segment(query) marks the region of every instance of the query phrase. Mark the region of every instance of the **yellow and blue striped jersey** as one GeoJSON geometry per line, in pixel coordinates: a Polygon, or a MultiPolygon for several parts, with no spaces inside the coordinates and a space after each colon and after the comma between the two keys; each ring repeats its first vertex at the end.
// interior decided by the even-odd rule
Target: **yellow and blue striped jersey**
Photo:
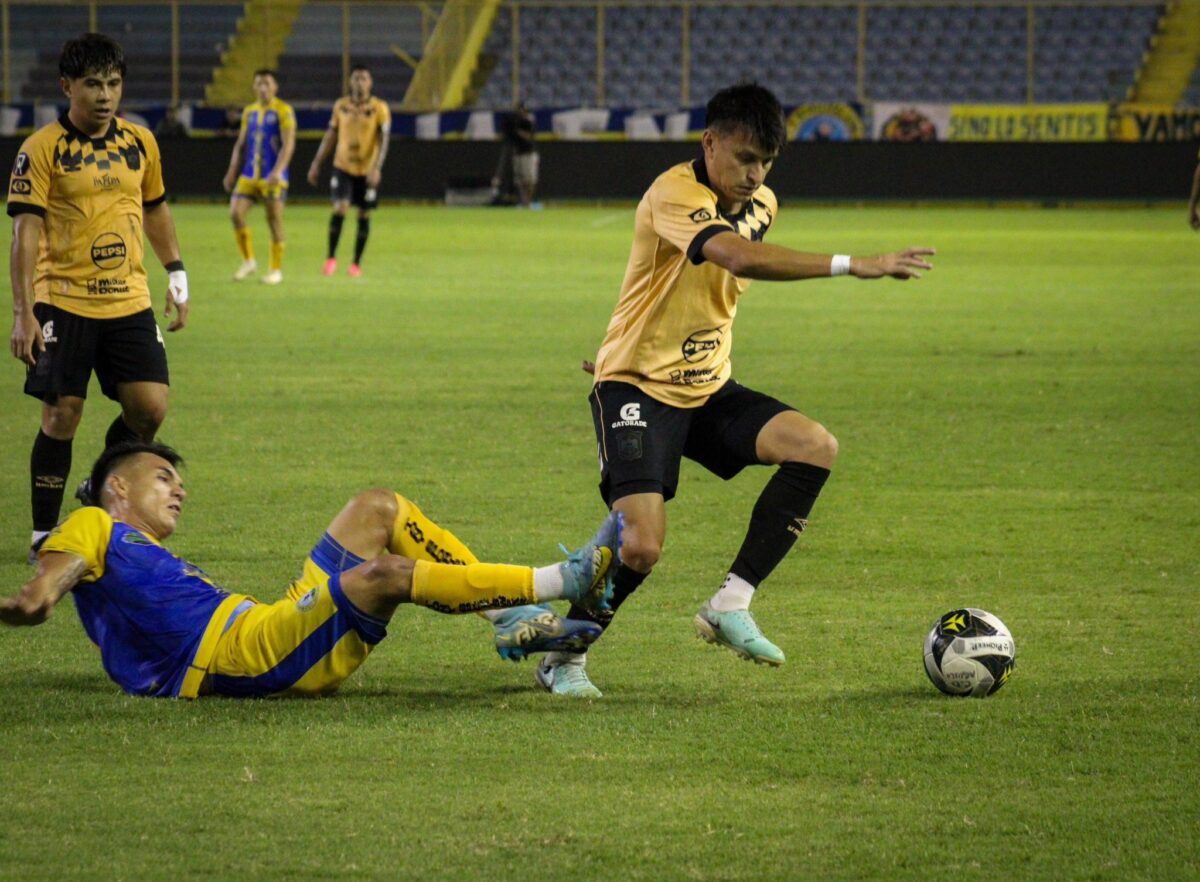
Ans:
{"type": "Polygon", "coordinates": [[[89,638],[99,647],[105,672],[126,691],[134,695],[196,697],[220,636],[230,622],[256,603],[247,595],[231,594],[218,586],[200,569],[175,555],[148,536],[93,506],[76,510],[44,543],[41,553],[64,552],[83,558],[88,569],[72,593],[80,619],[89,638]]]}
{"type": "MultiPolygon", "coordinates": [[[[267,178],[274,167],[282,149],[284,131],[296,129],[295,113],[292,106],[274,97],[268,104],[264,105],[256,102],[246,106],[242,113],[241,130],[245,137],[245,161],[241,172],[242,176],[255,180],[267,178]]],[[[286,168],[281,176],[284,181],[289,180],[286,168]]]]}

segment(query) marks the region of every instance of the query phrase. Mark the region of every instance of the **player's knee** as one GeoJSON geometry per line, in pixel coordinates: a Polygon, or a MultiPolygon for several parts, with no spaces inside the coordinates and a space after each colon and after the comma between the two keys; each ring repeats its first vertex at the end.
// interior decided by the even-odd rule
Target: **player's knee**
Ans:
{"type": "Polygon", "coordinates": [[[644,531],[626,529],[622,535],[622,542],[619,554],[622,563],[638,572],[647,573],[655,566],[661,557],[662,549],[662,543],[661,539],[644,531]]]}
{"type": "Polygon", "coordinates": [[[819,456],[825,461],[831,464],[835,461],[839,450],[839,443],[836,437],[823,426],[820,426],[815,441],[815,446],[819,456]]]}
{"type": "Polygon", "coordinates": [[[123,419],[130,429],[143,438],[149,440],[153,438],[164,421],[167,413],[167,404],[164,400],[145,403],[134,409],[123,412],[123,419]]]}
{"type": "Polygon", "coordinates": [[[69,438],[73,437],[81,420],[83,409],[83,403],[81,399],[60,399],[53,405],[43,408],[42,429],[45,434],[57,438],[69,438]]]}
{"type": "Polygon", "coordinates": [[[820,424],[815,424],[802,433],[791,438],[782,461],[806,462],[830,468],[837,457],[839,446],[836,437],[820,424]]]}
{"type": "Polygon", "coordinates": [[[372,615],[377,615],[397,603],[411,601],[411,582],[415,561],[399,555],[385,553],[360,564],[343,574],[341,580],[343,590],[353,603],[362,611],[372,615]]]}
{"type": "Polygon", "coordinates": [[[372,488],[359,493],[351,500],[351,505],[365,517],[374,522],[390,527],[395,521],[398,515],[398,508],[399,504],[395,492],[382,488],[372,488]]]}

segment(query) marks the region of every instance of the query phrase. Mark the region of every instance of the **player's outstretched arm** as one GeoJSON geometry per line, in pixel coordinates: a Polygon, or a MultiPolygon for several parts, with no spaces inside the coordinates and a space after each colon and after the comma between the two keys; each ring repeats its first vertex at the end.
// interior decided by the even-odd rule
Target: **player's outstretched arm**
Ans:
{"type": "Polygon", "coordinates": [[[87,570],[87,565],[83,558],[67,552],[47,552],[41,556],[36,574],[16,595],[0,599],[0,622],[14,626],[31,626],[43,623],[49,616],[51,611],[67,592],[76,586],[87,570]]]}
{"type": "Polygon", "coordinates": [[[924,258],[935,254],[934,248],[910,248],[903,251],[869,257],[853,257],[837,263],[834,255],[803,252],[761,242],[751,242],[731,231],[713,236],[703,244],[702,253],[706,259],[742,278],[779,281],[792,281],[846,274],[866,279],[887,276],[898,279],[920,278],[920,271],[933,268],[924,258]]]}
{"type": "Polygon", "coordinates": [[[168,285],[164,315],[169,318],[174,308],[176,316],[167,329],[171,332],[181,330],[187,323],[189,307],[188,302],[189,297],[187,276],[181,258],[173,217],[166,202],[162,202],[144,211],[144,229],[158,258],[168,272],[168,285]]]}
{"type": "Polygon", "coordinates": [[[34,297],[33,279],[44,222],[42,218],[34,213],[22,213],[15,216],[10,258],[10,278],[13,295],[14,324],[10,340],[10,351],[13,356],[31,367],[35,364],[37,352],[45,348],[40,326],[33,312],[34,297]]]}

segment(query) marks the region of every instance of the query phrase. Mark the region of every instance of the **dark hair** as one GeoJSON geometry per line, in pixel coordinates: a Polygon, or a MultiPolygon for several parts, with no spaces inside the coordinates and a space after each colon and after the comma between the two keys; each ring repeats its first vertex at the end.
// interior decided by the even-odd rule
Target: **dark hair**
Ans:
{"type": "Polygon", "coordinates": [[[706,109],[706,127],[715,129],[723,133],[728,133],[738,128],[744,128],[750,133],[761,148],[773,154],[778,152],[786,139],[782,107],[773,93],[756,83],[750,82],[728,87],[716,93],[708,103],[706,109]]]}
{"type": "Polygon", "coordinates": [[[358,71],[362,71],[371,74],[371,70],[369,66],[365,64],[359,63],[355,63],[350,69],[350,74],[352,75],[358,71]]]}
{"type": "Polygon", "coordinates": [[[254,78],[258,78],[260,76],[269,76],[278,83],[279,77],[276,70],[269,68],[261,68],[254,71],[254,78]]]}
{"type": "Polygon", "coordinates": [[[137,441],[126,441],[114,445],[106,449],[95,462],[89,479],[88,494],[88,504],[100,506],[102,498],[102,490],[107,477],[122,463],[133,456],[142,453],[148,453],[161,457],[175,467],[183,463],[183,457],[169,446],[157,442],[137,441]]]}
{"type": "Polygon", "coordinates": [[[123,78],[126,72],[126,64],[123,49],[116,41],[105,35],[97,33],[86,33],[77,38],[67,41],[63,46],[59,61],[59,72],[61,77],[68,79],[77,79],[83,77],[90,71],[105,73],[116,70],[123,78]]]}

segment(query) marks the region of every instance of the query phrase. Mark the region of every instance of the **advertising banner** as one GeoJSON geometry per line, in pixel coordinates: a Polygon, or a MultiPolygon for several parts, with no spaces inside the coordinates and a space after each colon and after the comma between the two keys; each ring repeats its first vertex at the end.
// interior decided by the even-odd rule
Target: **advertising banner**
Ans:
{"type": "Polygon", "coordinates": [[[864,137],[865,131],[861,110],[856,104],[814,104],[798,106],[791,110],[787,117],[787,133],[789,140],[810,141],[840,141],[859,140],[864,137]]]}
{"type": "Polygon", "coordinates": [[[1176,141],[1200,141],[1200,108],[1194,107],[1179,108],[1168,105],[1128,104],[1119,107],[1114,115],[1112,129],[1112,139],[1123,141],[1155,142],[1176,141]]]}
{"type": "Polygon", "coordinates": [[[949,140],[961,141],[1079,142],[1108,140],[1108,107],[1103,104],[1042,104],[1038,105],[951,105],[949,140]]]}
{"type": "Polygon", "coordinates": [[[943,140],[947,137],[950,124],[950,104],[933,104],[877,102],[873,105],[872,124],[872,136],[874,140],[898,142],[921,142],[943,140]]]}

